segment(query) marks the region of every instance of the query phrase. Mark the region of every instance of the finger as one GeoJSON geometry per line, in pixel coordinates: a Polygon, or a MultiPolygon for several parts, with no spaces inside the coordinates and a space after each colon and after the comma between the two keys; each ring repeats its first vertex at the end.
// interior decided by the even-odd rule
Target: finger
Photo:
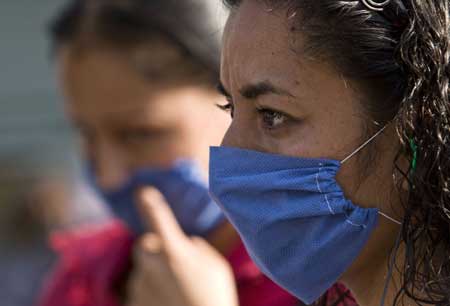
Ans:
{"type": "Polygon", "coordinates": [[[213,259],[214,259],[227,262],[226,261],[225,257],[222,256],[209,242],[202,238],[198,237],[192,237],[191,240],[192,244],[195,245],[197,250],[203,254],[204,254],[213,259]]]}
{"type": "Polygon", "coordinates": [[[188,239],[182,230],[175,217],[162,194],[156,189],[152,187],[147,187],[142,189],[139,195],[139,200],[140,208],[142,212],[144,220],[149,224],[150,224],[154,234],[158,236],[164,249],[167,250],[173,248],[178,248],[188,239]]]}
{"type": "MultiPolygon", "coordinates": [[[[192,243],[197,246],[197,248],[201,249],[202,250],[215,250],[206,240],[200,237],[195,236],[191,238],[192,243]]],[[[216,250],[215,252],[217,252],[216,250]]]]}
{"type": "Polygon", "coordinates": [[[155,265],[160,265],[162,260],[165,256],[160,238],[156,234],[150,233],[142,236],[135,244],[133,252],[133,259],[136,267],[141,271],[150,271],[155,269],[155,265]]]}
{"type": "Polygon", "coordinates": [[[158,254],[162,253],[162,245],[161,240],[158,235],[157,235],[153,233],[147,233],[140,237],[140,238],[135,244],[135,253],[158,254]]]}
{"type": "Polygon", "coordinates": [[[162,245],[159,238],[155,235],[150,237],[147,239],[141,239],[136,245],[133,256],[133,261],[134,265],[133,272],[136,275],[140,275],[146,277],[158,277],[158,275],[164,274],[167,269],[166,266],[168,265],[166,253],[163,252],[162,245]]]}

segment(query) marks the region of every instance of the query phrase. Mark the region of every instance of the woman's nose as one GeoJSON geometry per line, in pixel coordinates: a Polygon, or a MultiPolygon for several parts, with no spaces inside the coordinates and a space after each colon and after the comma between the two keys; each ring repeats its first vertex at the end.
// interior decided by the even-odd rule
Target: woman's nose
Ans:
{"type": "Polygon", "coordinates": [[[251,146],[249,141],[248,140],[248,130],[242,128],[242,127],[235,119],[229,127],[224,137],[221,145],[227,147],[232,147],[244,149],[251,149],[251,146]]]}

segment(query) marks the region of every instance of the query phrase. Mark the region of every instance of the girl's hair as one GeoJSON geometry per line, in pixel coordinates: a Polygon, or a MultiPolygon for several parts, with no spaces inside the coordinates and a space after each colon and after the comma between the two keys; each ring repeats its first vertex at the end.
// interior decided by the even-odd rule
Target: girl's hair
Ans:
{"type": "Polygon", "coordinates": [[[210,73],[211,77],[215,80],[219,70],[221,25],[219,21],[224,17],[221,5],[210,0],[74,0],[70,0],[53,19],[50,25],[50,34],[54,53],[57,52],[60,47],[75,42],[87,45],[100,42],[116,48],[131,49],[144,45],[150,45],[150,56],[152,43],[161,38],[173,45],[195,64],[210,73]]]}
{"type": "MultiPolygon", "coordinates": [[[[301,31],[307,36],[307,49],[329,61],[344,75],[359,81],[367,90],[367,100],[364,106],[374,121],[383,124],[393,121],[396,125],[399,139],[402,146],[395,165],[400,176],[397,185],[404,190],[407,185],[408,197],[404,204],[405,213],[401,238],[406,250],[402,272],[401,286],[393,305],[400,304],[406,295],[418,304],[450,305],[450,105],[449,101],[450,57],[450,4],[448,0],[393,0],[381,11],[371,10],[359,0],[262,0],[265,4],[288,9],[288,16],[292,22],[290,32],[301,31]],[[406,171],[400,166],[400,157],[411,160],[411,167],[406,171]]],[[[227,5],[234,7],[240,4],[240,0],[225,0],[227,5]]]]}

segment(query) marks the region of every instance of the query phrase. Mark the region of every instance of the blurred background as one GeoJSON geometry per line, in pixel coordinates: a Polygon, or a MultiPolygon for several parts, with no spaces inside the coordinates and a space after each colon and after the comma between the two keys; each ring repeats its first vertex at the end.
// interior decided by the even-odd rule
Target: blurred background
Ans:
{"type": "Polygon", "coordinates": [[[63,1],[49,0],[30,1],[26,0],[7,0],[0,3],[0,36],[2,40],[0,47],[0,234],[0,288],[0,305],[5,306],[14,306],[31,305],[46,272],[55,260],[55,256],[46,245],[46,237],[50,230],[60,229],[107,216],[106,212],[94,197],[88,192],[78,192],[85,188],[80,182],[79,163],[76,152],[76,140],[63,114],[61,99],[58,93],[47,37],[47,24],[63,1]]]}
{"type": "MultiPolygon", "coordinates": [[[[0,272],[0,306],[29,306],[35,304],[45,281],[57,261],[57,254],[48,246],[52,235],[86,224],[97,224],[110,219],[111,213],[84,180],[85,176],[80,154],[80,140],[64,114],[64,104],[57,80],[57,72],[49,41],[49,27],[51,20],[70,2],[53,0],[26,1],[22,0],[5,0],[0,3],[0,83],[0,272]]],[[[173,50],[158,53],[165,61],[180,60],[172,69],[196,76],[189,75],[181,84],[190,84],[192,79],[199,83],[198,87],[207,92],[208,103],[211,95],[203,86],[206,78],[216,81],[221,28],[226,16],[220,6],[207,2],[198,1],[199,7],[204,7],[205,14],[209,12],[211,19],[201,18],[196,22],[198,10],[194,10],[195,15],[186,18],[188,24],[192,23],[199,29],[200,37],[190,36],[175,18],[175,33],[180,35],[179,39],[199,54],[192,57],[188,51],[180,51],[178,45],[156,35],[156,41],[161,40],[161,50],[173,50]],[[204,43],[204,39],[211,40],[212,49],[204,43]]],[[[199,107],[213,109],[223,115],[223,128],[219,132],[221,138],[230,116],[222,112],[212,102],[199,107]]],[[[182,7],[179,12],[183,17],[187,14],[182,7]]],[[[215,130],[221,125],[215,120],[215,130]]],[[[222,99],[214,90],[214,97],[222,99]]],[[[167,22],[162,17],[160,22],[167,22]]]]}

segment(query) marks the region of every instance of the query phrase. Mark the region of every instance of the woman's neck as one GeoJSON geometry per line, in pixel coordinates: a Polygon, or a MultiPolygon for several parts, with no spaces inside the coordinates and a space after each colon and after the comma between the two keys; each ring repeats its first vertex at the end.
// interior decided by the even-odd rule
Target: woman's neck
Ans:
{"type": "MultiPolygon", "coordinates": [[[[364,306],[377,306],[381,305],[383,297],[384,290],[389,279],[387,268],[385,269],[371,269],[370,273],[362,275],[361,273],[361,277],[355,277],[354,281],[347,284],[351,289],[357,300],[359,305],[364,306]],[[367,277],[367,275],[371,275],[371,277],[367,277]]],[[[393,302],[395,295],[396,289],[395,282],[391,280],[389,283],[390,285],[387,289],[387,293],[384,300],[384,306],[391,306],[393,302]]],[[[387,265],[387,263],[382,263],[383,267],[387,265]]],[[[377,266],[378,264],[373,265],[377,266]]]]}
{"type": "MultiPolygon", "coordinates": [[[[389,256],[374,258],[370,265],[365,266],[364,268],[353,274],[349,280],[344,282],[352,291],[360,306],[380,306],[384,299],[384,306],[392,306],[399,291],[399,284],[401,284],[401,275],[399,271],[401,271],[402,263],[400,262],[403,257],[402,247],[399,247],[398,251],[393,255],[395,262],[390,262],[393,257],[389,256]]],[[[405,305],[409,305],[407,302],[405,305]]]]}

